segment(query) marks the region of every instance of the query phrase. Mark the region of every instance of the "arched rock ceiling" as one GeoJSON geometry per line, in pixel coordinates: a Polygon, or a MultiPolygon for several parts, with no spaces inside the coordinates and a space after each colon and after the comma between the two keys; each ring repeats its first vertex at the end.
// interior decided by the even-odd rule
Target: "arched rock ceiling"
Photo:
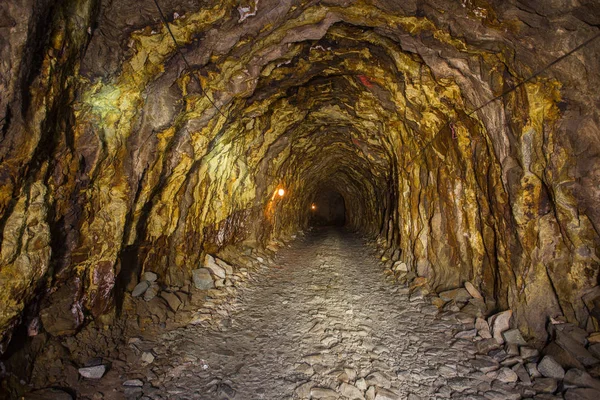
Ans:
{"type": "Polygon", "coordinates": [[[1,83],[10,95],[0,105],[13,114],[3,122],[2,178],[5,185],[0,202],[3,225],[1,282],[15,289],[0,295],[5,310],[0,317],[0,331],[10,331],[40,286],[49,289],[41,307],[63,316],[72,329],[113,309],[114,295],[124,271],[156,270],[167,285],[182,286],[202,255],[245,240],[263,243],[306,226],[311,198],[324,187],[336,188],[345,198],[350,227],[378,237],[390,254],[398,254],[435,289],[454,287],[468,279],[476,283],[497,308],[514,308],[518,322],[529,335],[544,336],[545,316],[561,313],[584,326],[593,323],[580,296],[597,284],[599,210],[592,206],[599,198],[597,93],[599,48],[592,45],[475,113],[475,108],[512,87],[597,32],[598,5],[554,1],[545,9],[534,2],[440,1],[180,1],[163,4],[178,45],[174,44],[151,2],[68,2],[47,11],[7,8],[8,17],[37,29],[9,31],[3,50],[15,64],[2,64],[1,83]],[[66,311],[53,292],[69,283],[73,288],[73,307],[66,311]],[[281,186],[288,192],[282,199],[272,195],[281,186]],[[135,266],[124,266],[124,255],[133,256],[135,266]],[[40,51],[37,56],[22,56],[23,49],[40,51]],[[177,52],[179,47],[191,65],[189,69],[177,52]],[[14,74],[16,68],[30,68],[26,74],[14,74]]]}

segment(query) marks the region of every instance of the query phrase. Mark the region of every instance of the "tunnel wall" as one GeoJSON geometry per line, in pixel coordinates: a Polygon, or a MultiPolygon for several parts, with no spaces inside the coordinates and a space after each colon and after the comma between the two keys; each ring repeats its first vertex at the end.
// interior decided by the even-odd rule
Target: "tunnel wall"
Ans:
{"type": "Polygon", "coordinates": [[[390,255],[396,254],[438,291],[472,280],[498,308],[513,308],[519,325],[531,336],[544,338],[546,317],[561,314],[587,328],[594,324],[582,297],[598,284],[599,167],[598,46],[590,47],[475,113],[470,111],[516,84],[597,32],[597,6],[556,4],[546,9],[528,1],[517,7],[503,3],[357,2],[333,1],[296,7],[293,2],[264,1],[257,16],[242,17],[234,2],[217,1],[205,3],[171,2],[164,9],[201,85],[186,68],[151,4],[85,1],[1,3],[0,69],[1,191],[0,206],[2,239],[0,286],[0,322],[3,352],[14,327],[41,314],[43,326],[54,335],[73,334],[87,321],[114,313],[115,291],[124,291],[145,269],[157,272],[165,286],[183,286],[204,255],[245,240],[262,245],[308,226],[308,208],[322,176],[335,176],[346,202],[348,227],[369,236],[379,235],[390,255]],[[272,196],[280,186],[287,191],[282,198],[272,196]]]}

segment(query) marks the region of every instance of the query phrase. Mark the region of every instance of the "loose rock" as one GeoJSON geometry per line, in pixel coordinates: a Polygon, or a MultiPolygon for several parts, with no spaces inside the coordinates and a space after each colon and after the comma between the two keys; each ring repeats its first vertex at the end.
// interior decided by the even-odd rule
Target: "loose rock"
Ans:
{"type": "Polygon", "coordinates": [[[131,379],[133,380],[128,380],[123,383],[123,386],[132,387],[141,387],[144,385],[143,381],[142,381],[138,379],[131,379]]]}
{"type": "Polygon", "coordinates": [[[545,356],[540,362],[537,366],[538,371],[545,377],[557,379],[563,379],[565,375],[565,372],[561,365],[556,362],[552,356],[545,356]]]}
{"type": "Polygon", "coordinates": [[[509,329],[510,325],[510,320],[512,316],[512,310],[509,310],[496,314],[492,316],[487,320],[491,328],[493,338],[499,343],[504,343],[504,339],[502,336],[503,332],[509,329]]]}
{"type": "Polygon", "coordinates": [[[339,392],[345,397],[351,400],[360,399],[364,399],[363,392],[356,387],[350,384],[346,383],[342,383],[339,388],[339,392]]]}
{"type": "Polygon", "coordinates": [[[478,299],[483,299],[483,297],[479,291],[472,283],[467,281],[464,286],[465,286],[465,288],[472,297],[478,299]]]}
{"type": "Polygon", "coordinates": [[[150,271],[146,271],[142,276],[142,280],[144,280],[151,283],[156,281],[158,278],[157,274],[154,274],[156,273],[150,271]]]}
{"type": "Polygon", "coordinates": [[[439,293],[439,297],[443,300],[448,301],[452,301],[464,303],[468,302],[471,296],[467,290],[463,288],[458,288],[439,293]]]}
{"type": "Polygon", "coordinates": [[[517,329],[510,329],[502,333],[502,336],[505,342],[511,344],[524,345],[528,344],[527,343],[522,336],[519,330],[517,329]]]}
{"type": "Polygon", "coordinates": [[[193,282],[195,287],[201,290],[206,290],[214,288],[214,282],[209,270],[205,268],[201,268],[192,271],[193,282]]]}
{"type": "Polygon", "coordinates": [[[218,265],[216,261],[215,262],[215,258],[208,254],[207,254],[204,261],[203,267],[207,269],[213,274],[217,277],[220,278],[225,279],[226,277],[226,273],[225,269],[218,265]]]}
{"type": "Polygon", "coordinates": [[[79,374],[85,378],[90,379],[99,379],[103,377],[106,371],[106,366],[104,365],[99,365],[95,366],[79,368],[78,370],[79,374]]]}
{"type": "Polygon", "coordinates": [[[132,292],[132,296],[134,297],[138,297],[144,294],[146,290],[150,287],[150,283],[146,281],[142,281],[136,285],[132,292]]]}

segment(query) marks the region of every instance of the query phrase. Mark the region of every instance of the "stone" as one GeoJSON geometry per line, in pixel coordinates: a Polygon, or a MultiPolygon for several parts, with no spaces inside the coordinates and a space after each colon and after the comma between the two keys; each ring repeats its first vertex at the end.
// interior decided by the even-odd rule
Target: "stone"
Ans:
{"type": "Polygon", "coordinates": [[[505,350],[508,356],[517,356],[520,354],[519,347],[517,344],[513,343],[505,343],[505,350]]]}
{"type": "Polygon", "coordinates": [[[551,356],[564,368],[569,368],[586,369],[581,362],[580,362],[570,353],[557,344],[556,342],[552,341],[542,350],[542,354],[551,356]]]}
{"type": "Polygon", "coordinates": [[[518,376],[512,369],[505,367],[498,370],[496,377],[496,379],[502,382],[507,383],[512,383],[517,381],[518,380],[518,376]]]}
{"type": "Polygon", "coordinates": [[[503,312],[496,314],[488,318],[488,322],[491,329],[492,337],[501,344],[505,342],[502,336],[502,333],[510,328],[510,322],[512,315],[512,310],[508,310],[503,312]]]}
{"type": "Polygon", "coordinates": [[[299,373],[304,375],[311,376],[314,374],[314,370],[313,367],[306,363],[300,363],[295,367],[295,371],[299,373]]]}
{"type": "Polygon", "coordinates": [[[478,299],[483,299],[483,297],[477,288],[470,282],[466,281],[464,285],[466,287],[465,288],[471,297],[478,299]]]}
{"type": "Polygon", "coordinates": [[[217,264],[214,257],[208,254],[205,257],[204,264],[203,262],[203,267],[207,269],[214,275],[219,278],[224,279],[226,278],[226,272],[224,268],[217,264]]]}
{"type": "Polygon", "coordinates": [[[446,303],[446,302],[437,296],[432,296],[430,299],[432,305],[433,305],[439,309],[442,309],[446,303]]]}
{"type": "Polygon", "coordinates": [[[458,303],[464,303],[468,302],[471,296],[467,290],[463,288],[458,288],[450,290],[439,293],[440,298],[445,301],[454,301],[458,303]]]}
{"type": "Polygon", "coordinates": [[[409,297],[409,301],[412,302],[416,302],[420,300],[424,299],[426,292],[423,287],[416,287],[411,293],[409,297]]]}
{"type": "Polygon", "coordinates": [[[537,363],[527,363],[525,366],[531,378],[537,378],[542,377],[542,374],[538,371],[537,367],[537,363]]]}
{"type": "Polygon", "coordinates": [[[149,287],[150,287],[150,283],[146,281],[142,281],[136,285],[132,292],[132,296],[134,297],[138,297],[144,294],[149,287]]]}
{"type": "Polygon", "coordinates": [[[366,400],[373,400],[375,399],[376,391],[374,386],[371,386],[366,390],[365,395],[366,400]]]}
{"type": "Polygon", "coordinates": [[[178,311],[181,306],[182,306],[182,302],[176,295],[176,294],[168,292],[161,292],[161,297],[166,301],[168,305],[174,312],[178,311]]]}
{"type": "Polygon", "coordinates": [[[484,373],[486,373],[497,370],[499,367],[499,362],[488,356],[478,355],[476,359],[470,361],[472,367],[484,373]]]}
{"type": "Polygon", "coordinates": [[[484,316],[484,313],[485,305],[477,304],[478,299],[470,299],[468,303],[462,307],[460,311],[463,313],[467,314],[475,318],[480,318],[484,316]]]}
{"type": "Polygon", "coordinates": [[[491,350],[499,348],[499,344],[495,339],[491,338],[489,339],[485,339],[481,340],[476,343],[476,346],[478,353],[482,354],[486,354],[490,352],[491,350]]]}
{"type": "Polygon", "coordinates": [[[488,339],[492,338],[491,332],[489,326],[489,325],[486,320],[480,317],[476,319],[475,323],[475,327],[478,331],[479,336],[480,336],[484,339],[488,339]]]}
{"type": "Polygon", "coordinates": [[[555,342],[568,353],[572,355],[575,359],[585,366],[591,366],[600,362],[597,358],[592,355],[581,343],[574,339],[568,334],[559,330],[556,333],[555,342]]]}
{"type": "Polygon", "coordinates": [[[502,332],[502,336],[505,342],[511,344],[516,344],[522,346],[522,345],[526,345],[527,343],[523,337],[518,329],[509,329],[509,330],[502,332]]]}
{"type": "Polygon", "coordinates": [[[396,261],[393,265],[392,270],[396,272],[408,272],[408,267],[406,263],[401,261],[396,261]]]}
{"type": "Polygon", "coordinates": [[[519,381],[520,381],[525,385],[531,385],[532,383],[531,378],[528,372],[523,365],[524,364],[518,363],[512,367],[512,370],[517,374],[519,381]]]}
{"type": "Polygon", "coordinates": [[[147,271],[142,274],[142,278],[141,279],[151,283],[156,281],[158,278],[157,274],[153,272],[149,271],[147,271]]]}
{"type": "Polygon", "coordinates": [[[539,351],[536,349],[529,347],[525,346],[521,346],[519,350],[520,350],[520,354],[523,359],[530,359],[535,358],[539,356],[539,351]]]}
{"type": "Polygon", "coordinates": [[[451,300],[444,305],[442,309],[444,311],[454,312],[458,312],[461,310],[460,306],[457,305],[455,301],[451,300]]]}
{"type": "Polygon", "coordinates": [[[310,390],[310,394],[311,398],[319,399],[332,398],[337,398],[338,396],[337,392],[335,390],[328,388],[316,387],[312,387],[310,390]]]}
{"type": "Polygon", "coordinates": [[[454,314],[454,318],[455,317],[457,321],[461,323],[465,329],[470,329],[474,327],[475,317],[471,315],[461,312],[459,312],[454,314]]]}
{"type": "Polygon", "coordinates": [[[552,356],[546,355],[542,359],[537,366],[538,371],[545,377],[557,379],[563,379],[565,375],[565,372],[561,365],[557,362],[555,360],[552,356]]]}
{"type": "Polygon", "coordinates": [[[356,378],[356,372],[354,369],[350,368],[344,368],[344,371],[338,376],[338,380],[348,383],[349,382],[353,382],[356,378]]]}
{"type": "Polygon", "coordinates": [[[144,382],[139,379],[134,379],[130,380],[125,380],[127,381],[123,382],[123,386],[132,387],[143,387],[144,383],[144,382]]]}
{"type": "Polygon", "coordinates": [[[143,352],[141,356],[141,362],[144,364],[150,364],[154,362],[155,358],[154,354],[150,352],[143,352]]]}
{"type": "Polygon", "coordinates": [[[313,382],[309,381],[298,386],[295,390],[296,395],[300,398],[307,398],[310,396],[312,387],[316,384],[313,382]]]}
{"type": "Polygon", "coordinates": [[[99,379],[103,377],[106,371],[106,366],[104,365],[97,365],[95,366],[94,366],[79,368],[78,371],[81,376],[88,379],[99,379]]]}
{"type": "MultiPolygon", "coordinates": [[[[78,293],[74,283],[69,283],[62,286],[54,293],[49,296],[49,304],[40,310],[40,318],[44,330],[54,337],[69,335],[75,335],[81,324],[81,322],[73,312],[73,293],[78,293]]],[[[2,353],[2,344],[0,341],[0,353],[2,353]]]]}
{"type": "Polygon", "coordinates": [[[504,361],[509,357],[505,350],[502,348],[496,348],[488,353],[489,355],[499,362],[503,362],[504,361]]]}
{"type": "Polygon", "coordinates": [[[578,369],[572,368],[565,373],[564,379],[564,384],[569,386],[593,388],[600,391],[600,380],[592,378],[587,372],[578,369]]]}
{"type": "Polygon", "coordinates": [[[375,386],[383,388],[390,388],[391,386],[391,382],[389,378],[384,374],[382,372],[376,371],[366,376],[365,380],[368,386],[375,386]]]}
{"type": "Polygon", "coordinates": [[[461,392],[465,391],[467,389],[472,388],[475,384],[475,380],[469,378],[463,377],[453,377],[448,379],[447,383],[449,387],[456,391],[461,392]]]}
{"type": "Polygon", "coordinates": [[[358,389],[364,392],[365,391],[366,391],[368,386],[364,378],[360,378],[356,380],[355,385],[358,389]]]}
{"type": "Polygon", "coordinates": [[[564,399],[567,400],[596,400],[600,399],[600,391],[590,388],[573,388],[569,389],[565,392],[564,399]]]}
{"type": "Polygon", "coordinates": [[[150,301],[156,297],[160,290],[159,286],[156,282],[152,282],[147,290],[144,292],[143,297],[145,301],[150,301]]]}
{"type": "Polygon", "coordinates": [[[533,389],[538,393],[554,393],[557,389],[558,385],[557,384],[557,380],[552,378],[536,378],[533,383],[533,389]]]}
{"type": "Polygon", "coordinates": [[[467,330],[458,332],[455,336],[455,338],[474,338],[477,334],[477,330],[475,329],[470,329],[472,330],[467,330]]]}
{"type": "Polygon", "coordinates": [[[356,386],[343,382],[338,389],[341,395],[351,400],[360,399],[364,399],[363,392],[359,390],[356,386]]]}
{"type": "Polygon", "coordinates": [[[390,390],[382,388],[377,388],[376,391],[375,400],[400,400],[401,398],[398,394],[390,390]]]}
{"type": "Polygon", "coordinates": [[[593,343],[595,344],[591,344],[588,348],[589,353],[594,357],[600,359],[600,343],[593,343]]]}
{"type": "Polygon", "coordinates": [[[561,323],[563,324],[550,325],[549,333],[554,335],[555,337],[562,336],[566,336],[570,339],[573,340],[583,346],[586,346],[588,343],[588,339],[589,333],[585,330],[571,323],[561,323]]]}
{"type": "Polygon", "coordinates": [[[593,332],[587,337],[587,341],[591,344],[600,343],[600,332],[593,332]]]}
{"type": "Polygon", "coordinates": [[[234,270],[232,266],[223,260],[219,259],[220,258],[215,258],[216,263],[222,268],[225,270],[226,276],[230,276],[234,274],[234,270]]]}
{"type": "Polygon", "coordinates": [[[203,290],[208,290],[214,288],[214,283],[213,279],[209,270],[205,268],[201,268],[192,271],[192,276],[194,285],[196,289],[203,290]]]}

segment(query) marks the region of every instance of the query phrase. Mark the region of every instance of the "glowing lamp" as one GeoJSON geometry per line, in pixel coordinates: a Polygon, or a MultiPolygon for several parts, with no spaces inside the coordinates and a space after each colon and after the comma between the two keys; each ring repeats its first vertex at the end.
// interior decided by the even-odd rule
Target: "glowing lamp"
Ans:
{"type": "Polygon", "coordinates": [[[283,197],[285,193],[285,190],[283,188],[279,188],[281,189],[278,189],[277,194],[281,197],[283,197]]]}
{"type": "Polygon", "coordinates": [[[311,210],[314,210],[312,211],[316,210],[316,205],[314,204],[311,205],[311,210]]]}

